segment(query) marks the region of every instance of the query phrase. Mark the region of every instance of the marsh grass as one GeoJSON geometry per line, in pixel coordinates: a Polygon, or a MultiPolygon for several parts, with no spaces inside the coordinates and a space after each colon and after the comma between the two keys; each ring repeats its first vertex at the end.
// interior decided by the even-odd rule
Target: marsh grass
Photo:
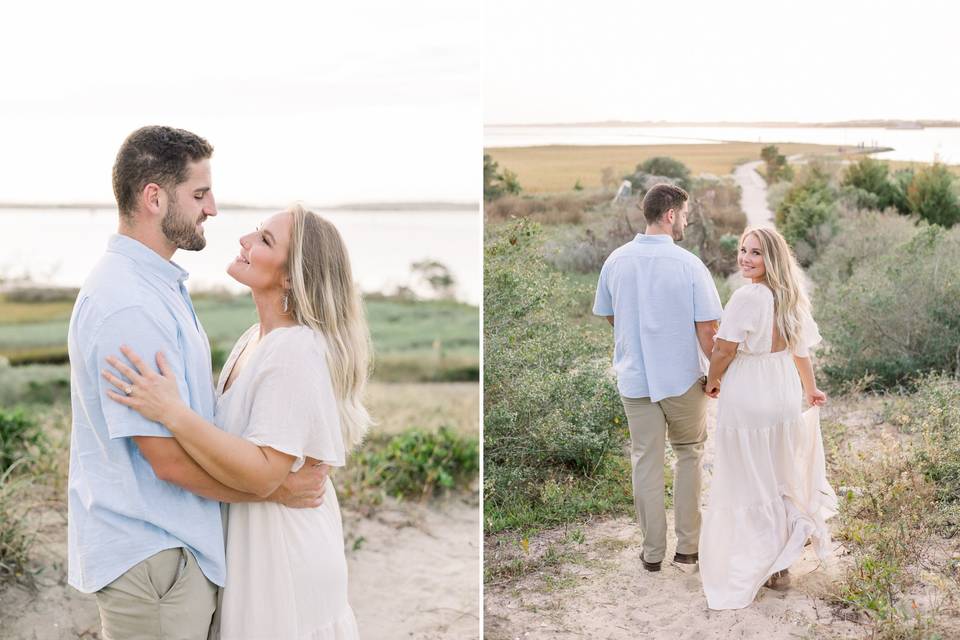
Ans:
{"type": "MultiPolygon", "coordinates": [[[[525,194],[571,192],[578,180],[585,191],[604,187],[605,176],[613,175],[618,177],[633,173],[637,165],[648,159],[659,156],[669,156],[685,164],[693,174],[706,173],[716,175],[728,174],[745,159],[757,159],[766,143],[735,142],[715,144],[616,146],[591,146],[557,145],[535,147],[493,148],[484,149],[500,166],[515,171],[525,194]]],[[[837,155],[837,146],[787,143],[778,145],[784,155],[807,154],[837,155]]]]}

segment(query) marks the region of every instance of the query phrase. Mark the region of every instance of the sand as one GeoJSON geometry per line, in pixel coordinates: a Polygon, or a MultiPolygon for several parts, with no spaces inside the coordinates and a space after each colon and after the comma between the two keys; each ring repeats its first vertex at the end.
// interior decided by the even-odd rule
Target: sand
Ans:
{"type": "MultiPolygon", "coordinates": [[[[863,638],[867,630],[858,625],[838,619],[823,597],[843,570],[845,549],[835,542],[833,557],[822,566],[809,548],[791,568],[793,587],[783,593],[763,588],[754,603],[743,610],[711,611],[707,608],[697,567],[664,562],[661,573],[645,572],[639,561],[642,537],[633,517],[614,517],[543,533],[530,541],[529,554],[542,556],[551,547],[564,558],[520,579],[489,583],[485,590],[485,637],[491,640],[521,639],[526,640],[587,638],[605,640],[647,638],[697,640],[746,639],[769,640],[807,638],[863,638]]],[[[716,400],[710,400],[704,470],[705,497],[712,471],[716,400]]],[[[676,541],[673,531],[673,510],[669,510],[667,560],[673,557],[676,541]]],[[[519,545],[500,538],[497,552],[523,554],[519,545]]],[[[487,540],[487,553],[491,555],[496,542],[487,540]]]]}
{"type": "MultiPolygon", "coordinates": [[[[477,498],[475,494],[467,498],[454,498],[425,505],[391,503],[366,516],[346,509],[343,513],[349,571],[349,594],[363,638],[388,640],[393,639],[454,640],[479,638],[479,514],[477,498]]],[[[45,539],[38,549],[45,566],[36,594],[21,587],[9,587],[0,592],[0,636],[6,640],[69,640],[101,638],[95,596],[80,593],[66,585],[66,542],[65,513],[53,508],[43,514],[40,529],[45,539]]]]}

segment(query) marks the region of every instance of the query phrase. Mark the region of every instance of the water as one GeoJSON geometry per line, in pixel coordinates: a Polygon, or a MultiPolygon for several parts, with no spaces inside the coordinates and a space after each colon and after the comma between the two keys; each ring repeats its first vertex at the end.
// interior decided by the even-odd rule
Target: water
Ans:
{"type": "Polygon", "coordinates": [[[669,127],[598,126],[594,127],[560,126],[485,126],[484,131],[484,145],[489,148],[550,145],[657,145],[718,143],[723,141],[812,143],[850,147],[859,145],[879,147],[890,147],[894,150],[873,155],[878,158],[883,159],[928,162],[938,161],[950,164],[960,164],[960,128],[930,128],[918,130],[905,130],[872,128],[689,127],[685,126],[669,127]]]}
{"type": "MultiPolygon", "coordinates": [[[[456,299],[479,305],[482,295],[481,219],[478,212],[464,211],[323,211],[323,215],[336,225],[343,236],[350,253],[354,276],[364,292],[391,292],[399,285],[412,285],[410,263],[426,259],[435,260],[447,266],[456,279],[456,299]]],[[[28,275],[37,282],[78,287],[104,250],[109,236],[117,231],[117,212],[112,209],[0,209],[0,277],[13,278],[28,275]]],[[[178,251],[173,260],[191,273],[187,284],[191,291],[221,287],[237,293],[246,289],[226,274],[226,267],[238,254],[240,237],[256,228],[272,212],[221,209],[219,215],[204,223],[207,247],[201,252],[178,251]]],[[[417,291],[425,295],[429,291],[421,286],[417,291]]]]}

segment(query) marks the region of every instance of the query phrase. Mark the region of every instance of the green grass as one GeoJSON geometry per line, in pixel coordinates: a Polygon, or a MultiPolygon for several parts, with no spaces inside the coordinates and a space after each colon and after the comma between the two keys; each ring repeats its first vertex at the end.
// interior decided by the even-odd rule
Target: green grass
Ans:
{"type": "MultiPolygon", "coordinates": [[[[384,381],[450,381],[477,380],[479,376],[479,308],[451,301],[417,301],[372,299],[366,302],[366,310],[374,345],[376,365],[375,378],[384,381]]],[[[0,355],[7,358],[14,364],[39,363],[66,363],[66,342],[71,304],[66,302],[21,303],[0,298],[0,355]]],[[[194,298],[197,313],[208,335],[215,355],[214,364],[220,365],[235,341],[248,327],[256,322],[256,310],[249,296],[228,297],[200,295],[194,298]]]]}

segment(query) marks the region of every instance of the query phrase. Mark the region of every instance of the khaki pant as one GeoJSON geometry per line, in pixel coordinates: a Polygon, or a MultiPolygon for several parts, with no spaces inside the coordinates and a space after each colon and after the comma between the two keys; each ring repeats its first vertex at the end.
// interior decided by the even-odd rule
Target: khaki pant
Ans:
{"type": "Polygon", "coordinates": [[[127,572],[96,593],[102,627],[102,635],[105,640],[206,640],[216,604],[216,586],[205,577],[192,553],[181,547],[162,551],[133,566],[127,572]]]}
{"type": "Polygon", "coordinates": [[[699,379],[684,395],[663,399],[653,404],[649,398],[633,398],[621,397],[627,418],[631,439],[631,455],[634,502],[643,537],[643,559],[648,562],[662,561],[666,552],[666,514],[664,500],[664,476],[665,432],[677,457],[674,479],[674,497],[675,527],[678,541],[676,551],[680,553],[697,553],[701,523],[700,504],[701,480],[701,464],[706,436],[706,397],[699,379]]]}

